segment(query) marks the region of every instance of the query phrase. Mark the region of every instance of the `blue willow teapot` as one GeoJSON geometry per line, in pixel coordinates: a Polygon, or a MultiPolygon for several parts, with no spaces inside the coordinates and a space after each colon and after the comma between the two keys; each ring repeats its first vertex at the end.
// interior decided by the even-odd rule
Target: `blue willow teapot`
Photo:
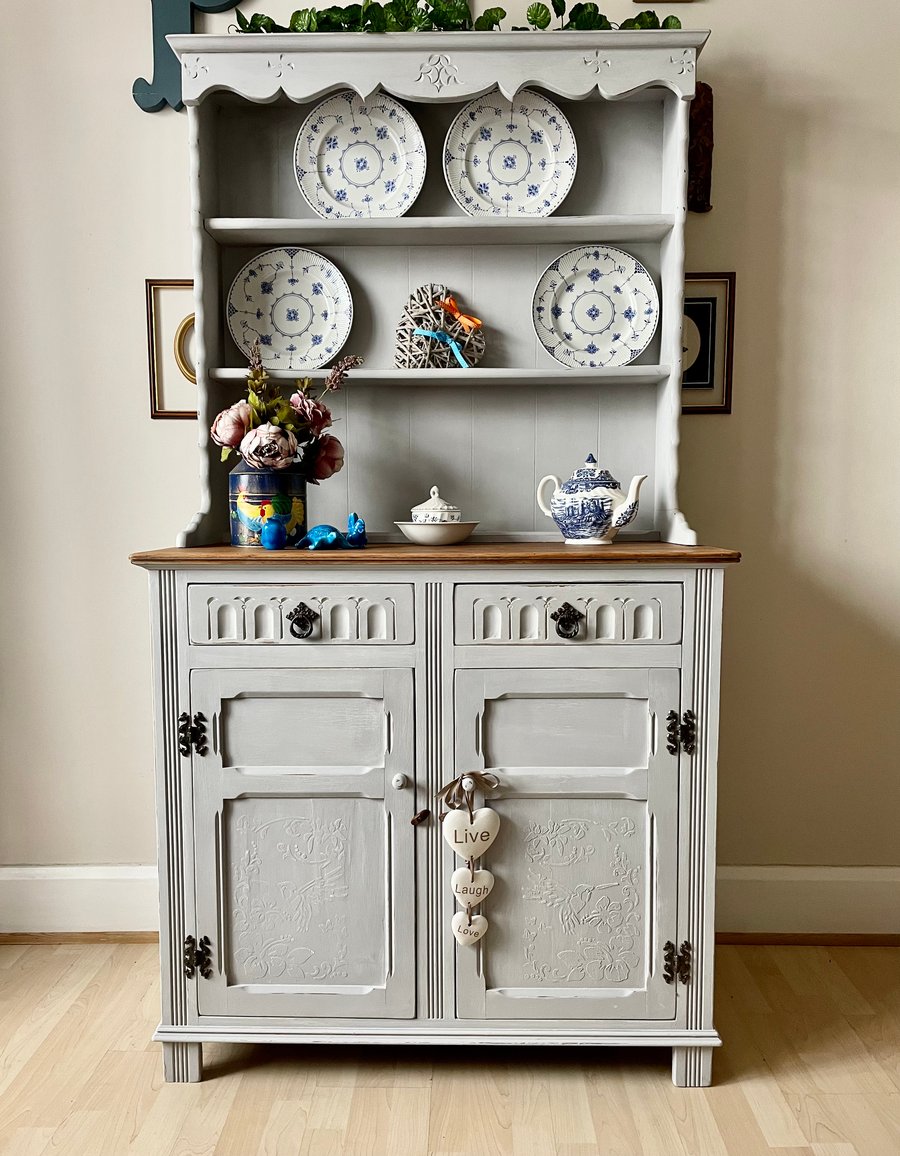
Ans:
{"type": "Polygon", "coordinates": [[[541,510],[555,521],[567,544],[599,545],[611,543],[620,529],[631,523],[637,515],[640,489],[648,475],[637,475],[632,478],[627,495],[621,489],[618,482],[607,470],[599,468],[593,455],[589,453],[583,466],[579,467],[567,481],[562,484],[554,474],[543,477],[537,487],[537,501],[541,510]],[[548,507],[543,498],[545,487],[549,481],[555,485],[548,507]]]}

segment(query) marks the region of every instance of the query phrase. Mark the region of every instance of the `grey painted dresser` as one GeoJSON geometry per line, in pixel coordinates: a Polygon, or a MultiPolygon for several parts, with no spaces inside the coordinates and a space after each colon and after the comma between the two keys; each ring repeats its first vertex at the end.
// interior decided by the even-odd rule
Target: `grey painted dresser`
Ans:
{"type": "Polygon", "coordinates": [[[722,577],[736,552],[653,542],[570,549],[560,542],[431,548],[391,545],[327,554],[210,548],[171,548],[132,557],[150,572],[154,645],[163,1008],[159,1032],[168,1080],[199,1080],[202,1041],[614,1045],[672,1047],[674,1081],[683,1087],[708,1085],[717,1035],[712,1023],[714,832],[722,577]],[[469,770],[493,770],[500,782],[489,801],[501,817],[500,835],[484,861],[498,880],[486,906],[490,931],[476,946],[457,946],[450,930],[452,853],[442,840],[434,796],[444,782],[469,770]],[[560,637],[552,613],[566,602],[581,613],[575,638],[560,637]],[[308,607],[306,638],[291,632],[290,611],[308,607]]]}

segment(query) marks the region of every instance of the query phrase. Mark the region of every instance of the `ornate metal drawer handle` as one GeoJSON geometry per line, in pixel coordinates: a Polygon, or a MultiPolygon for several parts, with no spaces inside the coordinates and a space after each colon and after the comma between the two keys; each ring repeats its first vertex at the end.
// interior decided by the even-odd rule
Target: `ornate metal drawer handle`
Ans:
{"type": "Polygon", "coordinates": [[[299,639],[305,639],[311,636],[315,620],[319,618],[319,614],[301,601],[295,608],[288,613],[287,617],[291,624],[290,631],[293,636],[299,639]]]}
{"type": "Polygon", "coordinates": [[[550,615],[551,619],[555,621],[557,634],[564,639],[575,639],[579,633],[581,620],[586,616],[566,601],[559,608],[550,615]]]}

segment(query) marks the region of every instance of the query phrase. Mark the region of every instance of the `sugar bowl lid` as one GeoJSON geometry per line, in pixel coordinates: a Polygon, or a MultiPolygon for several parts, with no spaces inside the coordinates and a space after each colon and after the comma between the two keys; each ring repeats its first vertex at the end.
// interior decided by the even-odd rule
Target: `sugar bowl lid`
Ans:
{"type": "Polygon", "coordinates": [[[440,497],[438,486],[431,486],[429,499],[417,505],[412,508],[412,513],[433,514],[455,514],[460,512],[460,508],[440,497]]]}

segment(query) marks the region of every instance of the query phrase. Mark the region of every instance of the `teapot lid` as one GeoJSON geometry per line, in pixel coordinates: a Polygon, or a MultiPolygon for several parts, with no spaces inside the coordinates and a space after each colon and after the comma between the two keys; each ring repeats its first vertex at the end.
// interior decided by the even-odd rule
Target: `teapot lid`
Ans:
{"type": "Polygon", "coordinates": [[[607,470],[599,468],[593,454],[588,454],[583,465],[574,471],[573,475],[559,488],[566,493],[574,493],[585,492],[602,487],[613,489],[620,489],[619,483],[607,470]]]}
{"type": "Polygon", "coordinates": [[[459,512],[459,508],[451,503],[440,497],[438,486],[432,486],[430,492],[430,498],[412,508],[412,512],[459,512]]]}

